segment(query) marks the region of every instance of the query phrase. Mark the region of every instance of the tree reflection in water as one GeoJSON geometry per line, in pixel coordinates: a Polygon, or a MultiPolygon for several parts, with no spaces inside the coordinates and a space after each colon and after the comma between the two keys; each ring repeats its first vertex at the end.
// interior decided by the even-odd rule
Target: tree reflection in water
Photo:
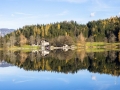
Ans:
{"type": "Polygon", "coordinates": [[[6,62],[24,69],[24,70],[41,71],[49,71],[53,72],[70,73],[77,73],[78,70],[81,70],[86,69],[90,71],[90,72],[94,72],[110,74],[115,76],[119,76],[120,74],[120,52],[111,51],[105,52],[91,52],[87,53],[83,50],[79,51],[73,51],[69,50],[65,52],[66,51],[60,50],[55,50],[53,51],[49,51],[51,52],[47,55],[43,57],[41,54],[41,52],[30,52],[14,51],[0,51],[0,62],[2,62],[4,60],[6,62]]]}

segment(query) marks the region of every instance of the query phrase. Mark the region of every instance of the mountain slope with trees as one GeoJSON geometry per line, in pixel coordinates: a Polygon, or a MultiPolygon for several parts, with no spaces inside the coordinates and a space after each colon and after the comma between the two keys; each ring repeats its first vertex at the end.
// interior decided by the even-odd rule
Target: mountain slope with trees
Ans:
{"type": "Polygon", "coordinates": [[[79,24],[75,21],[66,21],[53,23],[47,24],[28,25],[24,26],[23,27],[18,29],[11,33],[6,35],[5,36],[0,38],[1,43],[0,46],[15,46],[13,45],[19,46],[27,44],[29,45],[34,44],[39,44],[40,42],[40,40],[44,39],[48,40],[51,44],[56,46],[58,45],[62,45],[66,43],[66,44],[71,45],[77,42],[81,42],[79,43],[86,42],[107,42],[111,43],[118,42],[120,41],[120,17],[116,17],[118,16],[114,17],[113,17],[106,19],[94,21],[90,21],[86,24],[79,24]]]}

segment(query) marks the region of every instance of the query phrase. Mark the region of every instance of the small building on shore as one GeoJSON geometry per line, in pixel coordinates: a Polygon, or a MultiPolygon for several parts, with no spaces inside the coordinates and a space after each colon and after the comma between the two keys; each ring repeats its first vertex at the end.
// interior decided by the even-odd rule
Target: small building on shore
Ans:
{"type": "Polygon", "coordinates": [[[45,50],[47,45],[48,46],[49,46],[49,42],[48,42],[44,40],[42,40],[41,43],[41,50],[45,50]]]}

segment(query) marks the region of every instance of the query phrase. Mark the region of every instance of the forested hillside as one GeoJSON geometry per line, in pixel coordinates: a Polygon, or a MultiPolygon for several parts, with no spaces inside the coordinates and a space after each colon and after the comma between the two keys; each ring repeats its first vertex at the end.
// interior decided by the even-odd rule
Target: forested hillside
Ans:
{"type": "Polygon", "coordinates": [[[80,24],[79,24],[75,21],[66,21],[53,23],[47,24],[27,25],[22,27],[11,33],[6,35],[5,37],[1,37],[0,39],[1,43],[1,46],[9,46],[29,44],[29,45],[34,44],[39,44],[41,39],[45,39],[49,41],[53,45],[62,45],[66,43],[66,44],[71,45],[77,42],[82,42],[80,43],[87,42],[110,42],[108,43],[119,42],[120,40],[120,17],[116,17],[118,16],[114,17],[113,17],[106,19],[94,21],[89,21],[86,25],[80,24]]]}

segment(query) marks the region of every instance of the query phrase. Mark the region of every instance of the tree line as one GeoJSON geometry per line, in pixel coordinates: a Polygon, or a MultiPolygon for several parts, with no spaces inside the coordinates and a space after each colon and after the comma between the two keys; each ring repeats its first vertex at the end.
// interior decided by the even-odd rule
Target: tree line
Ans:
{"type": "Polygon", "coordinates": [[[107,19],[92,21],[90,21],[86,24],[79,24],[75,21],[71,20],[72,21],[66,21],[53,23],[47,24],[28,25],[19,28],[13,32],[4,36],[3,38],[1,35],[0,40],[0,45],[2,48],[2,46],[6,47],[15,46],[13,45],[19,46],[27,44],[29,45],[34,44],[40,44],[40,42],[42,39],[46,39],[47,40],[53,45],[62,45],[66,43],[71,45],[77,42],[107,42],[111,43],[118,42],[120,41],[120,17],[119,17],[115,16],[117,17],[112,17],[107,19]]]}

